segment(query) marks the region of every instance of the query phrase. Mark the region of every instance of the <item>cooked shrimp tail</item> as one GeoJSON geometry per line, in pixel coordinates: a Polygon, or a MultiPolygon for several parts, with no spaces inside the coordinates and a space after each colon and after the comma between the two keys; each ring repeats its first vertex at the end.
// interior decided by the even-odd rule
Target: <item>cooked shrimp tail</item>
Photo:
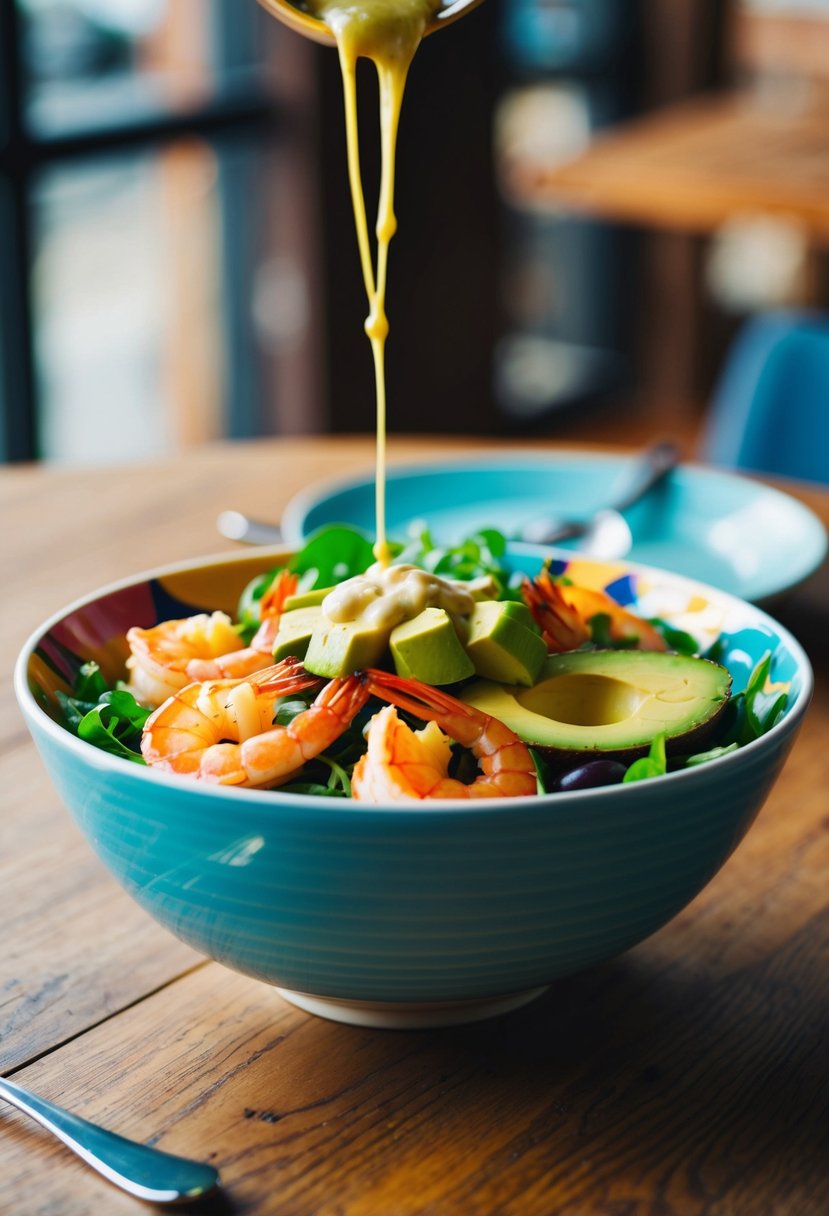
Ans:
{"type": "Polygon", "coordinates": [[[433,687],[371,668],[364,673],[367,689],[374,696],[391,703],[372,718],[367,734],[368,750],[353,768],[352,789],[354,799],[371,802],[449,798],[462,799],[534,795],[537,791],[536,770],[529,750],[516,734],[498,720],[433,687]],[[480,765],[481,774],[470,785],[449,776],[450,738],[470,749],[480,765]],[[429,722],[426,728],[415,732],[397,715],[397,707],[429,722]]]}
{"type": "Polygon", "coordinates": [[[295,574],[283,569],[276,577],[262,599],[260,614],[261,623],[250,645],[240,648],[239,632],[224,612],[202,613],[180,619],[164,621],[150,628],[133,627],[128,630],[127,639],[131,654],[127,660],[130,690],[141,704],[157,707],[171,695],[194,681],[241,678],[272,665],[274,645],[286,599],[296,591],[298,580],[295,574]]]}
{"type": "Polygon", "coordinates": [[[295,594],[298,584],[298,575],[283,569],[277,575],[260,601],[260,624],[249,645],[215,657],[193,658],[187,663],[186,672],[190,681],[201,681],[216,679],[240,678],[261,670],[272,664],[273,651],[286,599],[295,594]]]}
{"type": "Polygon", "coordinates": [[[143,731],[142,752],[147,763],[168,772],[218,784],[262,789],[283,784],[339,738],[368,699],[369,692],[357,675],[327,683],[309,706],[284,725],[273,725],[277,700],[284,695],[305,691],[320,682],[304,670],[299,660],[292,658],[243,679],[193,683],[170,698],[150,716],[143,731]]]}
{"type": "Polygon", "coordinates": [[[557,653],[575,649],[594,641],[594,625],[598,617],[604,619],[611,642],[649,651],[666,651],[668,646],[663,636],[646,620],[626,610],[605,592],[556,581],[546,569],[533,579],[524,579],[522,595],[536,622],[542,630],[542,637],[550,652],[557,653]]]}

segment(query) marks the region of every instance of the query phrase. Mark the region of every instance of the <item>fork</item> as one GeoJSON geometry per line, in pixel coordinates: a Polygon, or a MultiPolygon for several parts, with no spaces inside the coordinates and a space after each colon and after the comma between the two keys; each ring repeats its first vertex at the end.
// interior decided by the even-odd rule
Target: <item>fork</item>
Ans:
{"type": "Polygon", "coordinates": [[[8,1079],[0,1078],[0,1097],[28,1115],[53,1134],[102,1176],[135,1197],[158,1204],[181,1203],[208,1196],[219,1186],[219,1173],[210,1165],[166,1153],[147,1145],[132,1141],[79,1117],[32,1093],[8,1079]]]}

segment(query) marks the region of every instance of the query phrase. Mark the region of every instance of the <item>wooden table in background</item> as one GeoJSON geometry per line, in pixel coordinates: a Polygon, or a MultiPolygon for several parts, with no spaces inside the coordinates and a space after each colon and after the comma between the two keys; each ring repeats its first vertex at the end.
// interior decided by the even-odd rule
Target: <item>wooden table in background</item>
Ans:
{"type": "MultiPolygon", "coordinates": [[[[0,862],[0,1072],[113,1129],[219,1165],[226,1187],[224,1199],[199,1211],[313,1216],[555,1216],[825,1216],[829,1209],[829,620],[826,579],[819,574],[776,608],[808,648],[818,673],[814,703],[783,775],[747,839],[703,894],[665,929],[613,962],[557,983],[541,1000],[513,1014],[467,1028],[415,1033],[354,1029],[306,1016],[259,983],[204,960],[156,926],[110,879],[64,811],[31,745],[11,692],[12,661],[30,629],[73,598],[146,567],[230,548],[214,531],[217,511],[232,506],[275,519],[290,496],[310,481],[372,466],[369,440],[337,439],[219,446],[153,467],[83,472],[30,467],[0,471],[2,546],[0,749],[4,793],[0,862]]],[[[105,1183],[10,1107],[0,1113],[0,1211],[11,1216],[115,1216],[147,1210],[105,1183]]],[[[456,442],[395,442],[391,455],[405,459],[463,450],[456,442]]],[[[800,494],[829,524],[829,493],[803,490],[800,494]]]]}
{"type": "Polygon", "coordinates": [[[706,96],[662,110],[601,133],[583,155],[557,165],[518,159],[503,165],[505,188],[517,204],[539,209],[583,211],[606,219],[680,232],[711,233],[733,217],[768,215],[798,224],[816,245],[829,245],[829,88],[798,89],[780,87],[775,91],[749,91],[706,96]]]}

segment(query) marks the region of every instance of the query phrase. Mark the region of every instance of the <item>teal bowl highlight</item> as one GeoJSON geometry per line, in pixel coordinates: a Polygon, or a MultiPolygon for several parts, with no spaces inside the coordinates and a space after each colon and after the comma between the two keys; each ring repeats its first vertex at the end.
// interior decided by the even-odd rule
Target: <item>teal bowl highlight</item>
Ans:
{"type": "MultiPolygon", "coordinates": [[[[55,690],[67,687],[78,661],[93,657],[112,678],[123,671],[126,628],[206,609],[234,612],[240,590],[253,575],[280,564],[284,553],[259,551],[154,571],[97,592],[61,612],[34,632],[18,659],[14,682],[19,704],[50,777],[95,852],[131,896],[157,921],[199,951],[221,963],[272,985],[303,1009],[354,1024],[397,1028],[469,1022],[520,1006],[562,976],[611,958],[654,933],[694,898],[722,866],[755,819],[792,745],[811,696],[812,670],[797,640],[763,611],[712,588],[648,567],[592,562],[561,551],[555,558],[576,581],[604,587],[648,616],[663,616],[708,644],[721,635],[737,692],[765,651],[773,654],[772,679],[790,685],[787,712],[766,736],[723,758],[650,781],[527,799],[370,806],[343,800],[199,786],[105,754],[69,734],[53,717],[55,690]]],[[[514,545],[510,564],[532,575],[551,551],[514,545]]]]}

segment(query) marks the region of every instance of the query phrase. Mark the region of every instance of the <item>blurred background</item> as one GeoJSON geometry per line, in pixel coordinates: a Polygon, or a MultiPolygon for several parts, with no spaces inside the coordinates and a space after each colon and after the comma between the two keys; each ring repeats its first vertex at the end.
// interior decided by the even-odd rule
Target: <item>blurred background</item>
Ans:
{"type": "MultiPolygon", "coordinates": [[[[829,0],[487,0],[474,14],[424,43],[412,69],[400,136],[396,236],[390,265],[388,375],[392,431],[558,436],[635,443],[659,431],[697,443],[737,336],[755,319],[829,308],[829,0]]],[[[371,358],[361,325],[366,311],[346,181],[341,90],[336,54],[283,29],[252,0],[0,0],[0,460],[137,461],[221,437],[372,431],[374,398],[371,358]]],[[[363,162],[371,208],[378,167],[375,87],[363,74],[363,162]]]]}

